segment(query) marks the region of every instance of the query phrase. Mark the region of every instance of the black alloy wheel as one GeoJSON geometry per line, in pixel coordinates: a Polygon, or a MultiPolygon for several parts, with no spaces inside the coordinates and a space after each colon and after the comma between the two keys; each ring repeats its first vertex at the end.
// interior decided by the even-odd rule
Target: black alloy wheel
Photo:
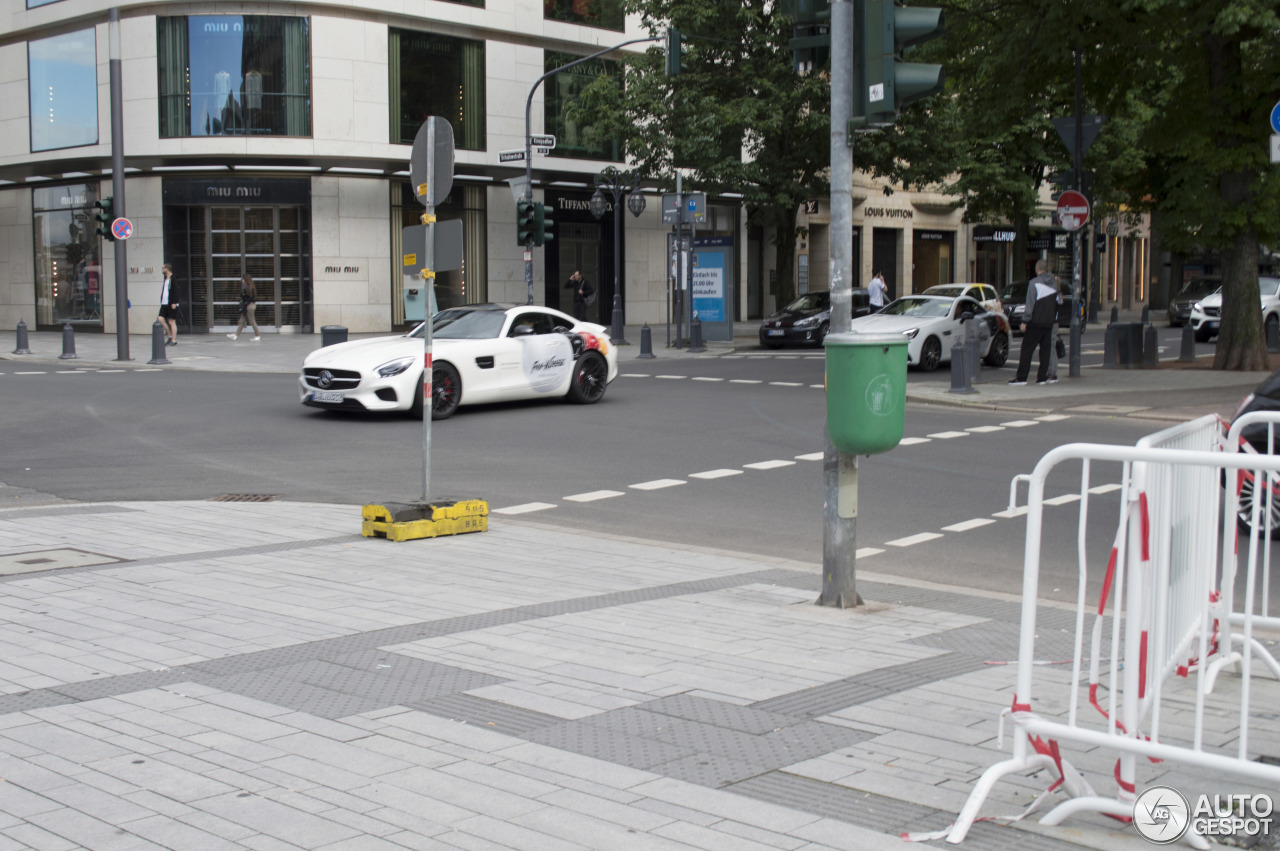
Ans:
{"type": "Polygon", "coordinates": [[[1002,367],[1007,362],[1009,351],[1009,340],[1007,335],[1002,330],[993,337],[984,361],[989,366],[996,368],[1002,367]]]}
{"type": "Polygon", "coordinates": [[[608,377],[608,365],[604,357],[594,351],[588,351],[581,356],[575,365],[567,396],[570,401],[579,404],[595,404],[605,395],[608,377]]]}
{"type": "Polygon", "coordinates": [[[460,377],[456,369],[450,364],[446,362],[439,362],[434,365],[432,373],[432,420],[439,420],[447,419],[457,411],[460,403],[462,392],[460,377]]]}
{"type": "Polygon", "coordinates": [[[935,337],[931,336],[925,340],[922,346],[919,367],[921,371],[927,372],[931,372],[937,369],[941,362],[942,354],[942,347],[940,341],[935,337]]]}

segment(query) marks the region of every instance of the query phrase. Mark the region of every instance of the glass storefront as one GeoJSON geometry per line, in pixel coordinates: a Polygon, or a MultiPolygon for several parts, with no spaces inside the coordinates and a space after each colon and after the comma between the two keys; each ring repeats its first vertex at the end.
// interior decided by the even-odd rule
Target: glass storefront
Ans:
{"type": "Polygon", "coordinates": [[[96,144],[98,140],[98,116],[97,59],[95,29],[91,28],[28,42],[28,66],[31,148],[33,152],[96,144]]]}
{"type": "Polygon", "coordinates": [[[932,286],[951,283],[955,281],[953,268],[954,232],[944,231],[914,230],[913,235],[913,288],[915,292],[922,292],[932,286]]]}
{"type": "MultiPolygon", "coordinates": [[[[438,273],[435,282],[436,301],[440,309],[466,304],[482,303],[488,299],[487,282],[487,221],[485,187],[455,183],[449,195],[435,210],[438,221],[463,220],[463,269],[438,273]]],[[[408,181],[396,181],[391,183],[392,224],[392,273],[391,290],[392,324],[396,328],[406,326],[404,296],[404,286],[417,287],[419,283],[400,275],[402,250],[402,228],[418,225],[424,209],[413,193],[408,181]]]]}
{"type": "Polygon", "coordinates": [[[391,143],[411,144],[424,120],[432,114],[446,118],[453,127],[456,148],[467,150],[484,150],[486,142],[485,42],[430,33],[390,29],[389,34],[389,51],[391,143]]]}
{"type": "Polygon", "coordinates": [[[219,135],[311,136],[309,19],[302,17],[221,15],[217,16],[157,17],[160,130],[161,138],[219,135]]]}
{"type": "MultiPolygon", "coordinates": [[[[616,138],[597,139],[592,132],[592,127],[570,109],[582,90],[600,75],[619,77],[620,71],[618,63],[610,60],[596,59],[555,75],[546,81],[544,124],[547,132],[557,137],[557,145],[549,152],[549,156],[617,161],[621,159],[621,141],[616,138]]],[[[571,54],[546,51],[543,69],[548,72],[581,58],[571,54]]]]}
{"type": "Polygon", "coordinates": [[[612,30],[620,32],[624,30],[625,14],[622,0],[544,0],[544,17],[549,20],[559,20],[612,30]]]}
{"type": "Polygon", "coordinates": [[[36,288],[36,313],[37,329],[55,330],[68,323],[80,328],[101,330],[103,325],[101,239],[97,236],[92,204],[99,197],[95,184],[73,184],[33,189],[33,220],[36,288]]]}

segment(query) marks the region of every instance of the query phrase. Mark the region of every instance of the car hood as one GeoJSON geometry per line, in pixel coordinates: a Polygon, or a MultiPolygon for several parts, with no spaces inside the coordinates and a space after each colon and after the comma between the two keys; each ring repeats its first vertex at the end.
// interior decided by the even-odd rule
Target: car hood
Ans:
{"type": "MultiPolygon", "coordinates": [[[[423,354],[423,339],[401,335],[356,340],[324,347],[311,352],[303,361],[303,366],[320,366],[365,371],[397,358],[423,354]]],[[[442,344],[454,341],[433,340],[433,349],[439,350],[442,344]]]]}
{"type": "Polygon", "coordinates": [[[830,313],[830,306],[825,308],[809,310],[781,310],[773,313],[763,321],[767,323],[777,321],[791,321],[821,315],[826,315],[830,313]]]}
{"type": "Polygon", "coordinates": [[[904,332],[910,329],[930,325],[938,321],[939,317],[925,317],[874,314],[854,320],[851,325],[851,331],[855,333],[880,333],[887,334],[904,332]]]}
{"type": "Polygon", "coordinates": [[[1222,299],[1220,292],[1216,292],[1201,298],[1192,300],[1193,303],[1197,302],[1206,307],[1220,307],[1222,299]]]}

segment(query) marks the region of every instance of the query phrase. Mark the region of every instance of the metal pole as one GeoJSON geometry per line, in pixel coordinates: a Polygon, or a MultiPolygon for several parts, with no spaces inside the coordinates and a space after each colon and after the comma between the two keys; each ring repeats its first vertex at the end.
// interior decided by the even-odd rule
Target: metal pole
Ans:
{"type": "MultiPolygon", "coordinates": [[[[1069,377],[1081,377],[1081,332],[1079,312],[1082,274],[1081,267],[1082,233],[1078,228],[1072,239],[1073,271],[1071,302],[1069,365],[1069,377]]],[[[1082,121],[1082,84],[1081,51],[1077,48],[1074,53],[1075,87],[1075,117],[1073,162],[1075,188],[1083,193],[1082,166],[1083,134],[1082,121]]]]}
{"type": "Polygon", "coordinates": [[[629,345],[624,338],[624,321],[620,279],[621,221],[622,198],[624,190],[629,192],[633,185],[630,179],[623,181],[620,175],[615,175],[612,189],[613,199],[614,235],[614,272],[611,342],[616,345],[629,345]]]}
{"type": "MultiPolygon", "coordinates": [[[[853,6],[850,0],[834,0],[831,4],[831,126],[830,136],[831,174],[831,312],[830,331],[836,333],[851,331],[852,269],[852,150],[848,130],[853,101],[853,6]]],[[[861,601],[856,592],[857,457],[835,450],[828,433],[824,445],[824,522],[822,591],[817,602],[821,605],[844,608],[858,605],[861,601]]]]}
{"type": "MultiPolygon", "coordinates": [[[[108,12],[110,109],[111,113],[112,179],[113,213],[118,217],[126,217],[123,145],[122,58],[119,9],[113,6],[108,12]]],[[[127,258],[126,240],[116,240],[114,251],[117,355],[116,361],[131,361],[129,346],[127,258]]]]}
{"type": "Polygon", "coordinates": [[[430,464],[434,394],[433,367],[433,318],[430,307],[434,302],[435,266],[435,247],[434,243],[435,215],[432,201],[436,184],[436,166],[434,153],[436,149],[436,121],[432,120],[428,127],[427,150],[433,153],[427,159],[426,194],[423,200],[425,209],[421,221],[427,226],[423,276],[426,292],[425,316],[423,337],[424,343],[423,396],[422,416],[423,422],[423,489],[421,501],[425,506],[430,500],[430,464]]]}
{"type": "Polygon", "coordinates": [[[685,257],[683,245],[684,236],[683,221],[682,175],[677,171],[676,178],[676,253],[677,260],[676,267],[675,309],[676,317],[676,347],[681,347],[683,343],[682,336],[682,327],[684,311],[684,302],[683,288],[685,281],[685,257]]]}

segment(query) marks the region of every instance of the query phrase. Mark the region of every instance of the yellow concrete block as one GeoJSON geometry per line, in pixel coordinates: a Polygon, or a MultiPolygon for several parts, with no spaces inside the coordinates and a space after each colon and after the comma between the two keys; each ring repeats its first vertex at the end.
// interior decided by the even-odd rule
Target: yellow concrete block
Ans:
{"type": "Polygon", "coordinates": [[[376,520],[364,520],[362,524],[362,536],[367,537],[379,537],[394,541],[402,541],[487,531],[487,516],[466,516],[454,519],[448,518],[399,522],[384,522],[376,520]]]}

